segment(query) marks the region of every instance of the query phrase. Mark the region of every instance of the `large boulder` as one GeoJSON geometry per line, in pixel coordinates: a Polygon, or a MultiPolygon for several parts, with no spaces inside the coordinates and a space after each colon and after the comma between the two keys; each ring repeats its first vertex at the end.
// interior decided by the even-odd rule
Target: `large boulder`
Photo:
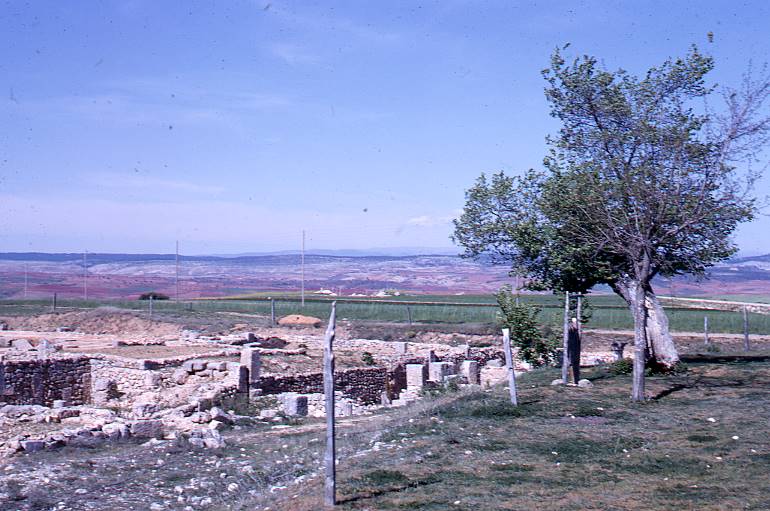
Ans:
{"type": "Polygon", "coordinates": [[[294,314],[280,318],[278,322],[280,326],[305,327],[320,327],[322,323],[321,319],[309,316],[306,316],[294,314]]]}

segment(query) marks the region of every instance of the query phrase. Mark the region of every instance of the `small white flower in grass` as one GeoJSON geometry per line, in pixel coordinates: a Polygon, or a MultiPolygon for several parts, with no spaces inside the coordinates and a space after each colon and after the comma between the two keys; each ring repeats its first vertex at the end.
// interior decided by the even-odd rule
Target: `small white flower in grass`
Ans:
{"type": "Polygon", "coordinates": [[[753,453],[754,453],[758,452],[754,449],[751,449],[752,454],[753,453]]]}
{"type": "Polygon", "coordinates": [[[560,462],[556,462],[556,466],[560,466],[560,462]]]}
{"type": "Polygon", "coordinates": [[[716,422],[716,419],[712,417],[708,417],[710,418],[707,418],[707,421],[712,423],[716,422]]]}
{"type": "Polygon", "coordinates": [[[456,505],[460,505],[461,502],[458,500],[456,502],[455,500],[453,504],[456,505]]]}
{"type": "Polygon", "coordinates": [[[466,450],[465,453],[467,455],[471,455],[472,453],[472,451],[468,450],[466,450]]]}
{"type": "Polygon", "coordinates": [[[602,407],[596,407],[596,410],[600,411],[604,411],[604,408],[602,407]]]}
{"type": "Polygon", "coordinates": [[[623,451],[625,453],[629,452],[628,451],[628,450],[624,448],[623,451]]]}
{"type": "Polygon", "coordinates": [[[733,437],[732,435],[732,440],[738,440],[739,438],[739,436],[735,435],[733,437]]]}
{"type": "Polygon", "coordinates": [[[716,456],[715,459],[718,460],[722,460],[722,457],[720,456],[716,456]]]}
{"type": "Polygon", "coordinates": [[[670,479],[667,477],[666,477],[662,480],[667,481],[670,479]]]}
{"type": "Polygon", "coordinates": [[[554,451],[552,451],[551,454],[556,455],[558,455],[558,452],[554,451]]]}

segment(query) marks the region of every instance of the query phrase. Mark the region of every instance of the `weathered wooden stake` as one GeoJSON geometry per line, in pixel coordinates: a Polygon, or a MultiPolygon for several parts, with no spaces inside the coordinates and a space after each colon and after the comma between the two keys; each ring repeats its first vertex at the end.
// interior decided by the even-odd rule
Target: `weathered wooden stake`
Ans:
{"type": "Polygon", "coordinates": [[[751,349],[749,335],[749,324],[748,309],[744,305],[743,310],[743,320],[744,342],[744,350],[748,352],[751,349]]]}
{"type": "Polygon", "coordinates": [[[275,300],[272,298],[270,299],[271,303],[271,327],[274,327],[276,324],[276,317],[275,300]]]}
{"type": "Polygon", "coordinates": [[[332,507],[336,504],[336,486],[335,421],[334,373],[334,362],[333,343],[335,338],[336,318],[336,300],[332,305],[330,317],[324,339],[324,385],[326,424],[326,450],[324,459],[325,467],[325,484],[324,505],[332,507]]]}
{"type": "Polygon", "coordinates": [[[511,404],[515,406],[518,405],[514,363],[512,353],[510,338],[510,330],[507,328],[502,329],[503,337],[503,342],[506,361],[506,366],[508,374],[509,389],[511,404]]]}
{"type": "Polygon", "coordinates": [[[408,304],[406,307],[408,320],[408,324],[411,325],[412,325],[412,313],[411,308],[408,304]]]}
{"type": "Polygon", "coordinates": [[[149,297],[149,317],[152,318],[153,314],[153,306],[154,302],[153,297],[151,294],[149,297]]]}
{"type": "Polygon", "coordinates": [[[567,290],[565,293],[565,301],[563,323],[563,345],[562,368],[562,380],[566,386],[569,382],[569,369],[570,365],[569,354],[569,318],[570,298],[570,294],[567,290]]]}
{"type": "Polygon", "coordinates": [[[710,342],[709,335],[709,331],[708,316],[704,316],[704,344],[708,346],[710,342]]]}
{"type": "Polygon", "coordinates": [[[55,293],[53,294],[52,305],[52,310],[55,311],[57,306],[57,293],[55,293]]]}

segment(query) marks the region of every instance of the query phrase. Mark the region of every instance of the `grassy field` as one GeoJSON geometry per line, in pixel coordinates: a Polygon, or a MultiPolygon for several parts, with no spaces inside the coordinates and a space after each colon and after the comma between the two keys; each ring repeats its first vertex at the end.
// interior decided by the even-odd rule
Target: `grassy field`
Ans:
{"type": "MultiPolygon", "coordinates": [[[[496,322],[497,310],[492,297],[487,295],[419,295],[405,296],[401,295],[388,301],[414,301],[449,302],[445,305],[410,305],[395,303],[382,303],[376,300],[355,303],[338,301],[338,314],[343,319],[407,323],[409,318],[416,323],[492,323],[496,322]],[[455,305],[459,303],[481,304],[477,306],[455,305]]],[[[697,332],[702,330],[705,315],[709,317],[710,331],[714,333],[742,333],[742,317],[739,313],[724,311],[708,311],[670,306],[667,310],[672,332],[697,332]]],[[[192,312],[236,312],[266,316],[270,314],[270,302],[263,299],[239,300],[218,300],[197,300],[186,302],[156,301],[153,306],[155,311],[192,312]]],[[[628,330],[633,326],[630,314],[618,298],[610,295],[599,295],[588,298],[593,311],[587,328],[628,330]]],[[[277,317],[298,313],[324,318],[328,316],[330,308],[329,299],[309,298],[303,308],[296,297],[284,296],[275,300],[277,317]]],[[[541,307],[541,322],[557,327],[561,324],[562,310],[558,298],[551,295],[527,295],[521,299],[541,307]]],[[[106,305],[135,310],[148,310],[148,301],[127,300],[93,301],[71,300],[59,300],[58,306],[91,308],[106,305]]],[[[0,313],[39,313],[52,310],[49,301],[0,301],[0,313]]],[[[770,334],[770,315],[750,314],[750,333],[766,335],[770,334]]]]}
{"type": "MultiPolygon", "coordinates": [[[[770,443],[765,432],[770,413],[766,390],[770,382],[770,365],[763,363],[693,366],[688,374],[648,379],[654,400],[637,405],[628,401],[630,378],[610,376],[598,368],[587,372],[595,386],[590,389],[550,387],[555,372],[532,373],[520,379],[520,408],[509,406],[505,389],[464,394],[449,402],[440,402],[375,438],[378,443],[360,447],[362,454],[341,460],[338,468],[341,509],[360,510],[564,510],[681,510],[770,509],[770,443]]],[[[289,510],[319,509],[321,482],[317,480],[245,504],[241,509],[259,508],[289,510]]]]}
{"type": "MultiPolygon", "coordinates": [[[[765,510],[770,509],[770,443],[768,439],[770,364],[765,362],[721,364],[707,363],[690,365],[688,373],[647,378],[651,401],[633,404],[629,399],[630,377],[613,376],[600,367],[585,371],[595,386],[588,388],[549,386],[557,372],[547,369],[519,377],[520,408],[513,408],[507,401],[507,389],[498,387],[485,391],[446,392],[403,408],[391,408],[378,414],[338,420],[338,510],[516,510],[571,511],[765,510]]],[[[133,442],[90,448],[69,448],[0,460],[0,508],[28,511],[47,509],[124,511],[149,508],[153,502],[165,510],[201,509],[223,511],[304,511],[321,509],[322,483],[320,472],[324,448],[322,419],[302,419],[289,428],[252,427],[225,432],[228,447],[215,451],[186,448],[173,442],[145,445],[133,442]]]]}

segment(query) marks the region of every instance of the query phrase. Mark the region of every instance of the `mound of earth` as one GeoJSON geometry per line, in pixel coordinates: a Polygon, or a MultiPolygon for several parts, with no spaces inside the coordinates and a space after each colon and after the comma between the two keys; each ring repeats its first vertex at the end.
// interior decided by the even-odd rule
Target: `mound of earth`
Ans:
{"type": "Polygon", "coordinates": [[[311,327],[320,327],[322,322],[319,318],[308,316],[299,315],[293,314],[295,315],[290,315],[280,318],[278,322],[280,326],[311,327]]]}
{"type": "Polygon", "coordinates": [[[155,321],[139,316],[137,313],[110,307],[101,307],[94,310],[44,314],[36,316],[23,316],[3,318],[13,330],[48,331],[69,327],[78,332],[90,334],[137,334],[155,336],[180,336],[182,327],[174,324],[155,321]]]}

